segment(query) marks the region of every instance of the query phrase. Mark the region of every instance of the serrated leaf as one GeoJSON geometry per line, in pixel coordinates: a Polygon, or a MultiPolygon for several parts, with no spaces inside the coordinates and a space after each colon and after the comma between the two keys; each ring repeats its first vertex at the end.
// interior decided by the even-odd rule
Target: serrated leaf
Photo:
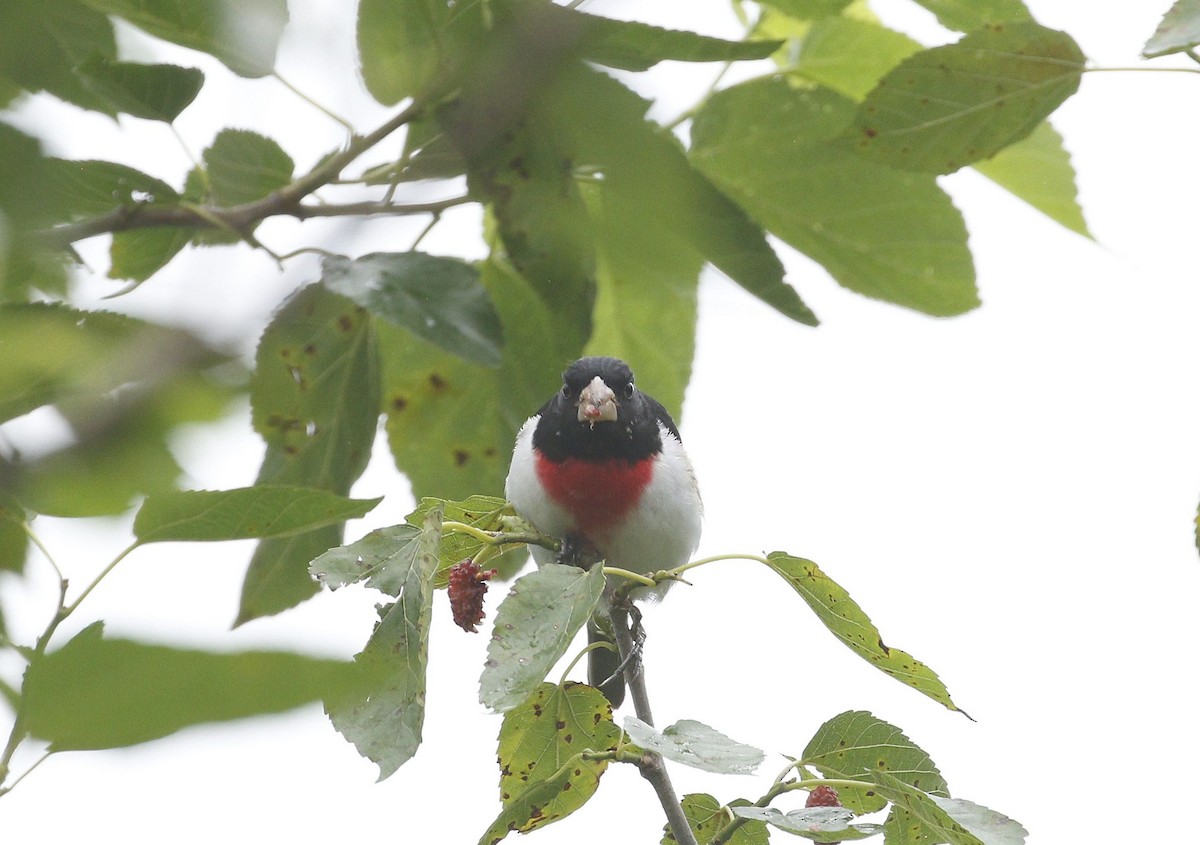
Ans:
{"type": "Polygon", "coordinates": [[[116,279],[126,279],[138,283],[147,280],[170,262],[189,242],[195,235],[195,230],[175,227],[130,230],[113,234],[110,255],[111,262],[108,277],[116,279]]]}
{"type": "MultiPolygon", "coordinates": [[[[463,501],[451,501],[429,497],[422,498],[417,508],[405,518],[408,525],[419,525],[427,512],[436,506],[442,508],[445,520],[464,523],[484,531],[500,530],[506,521],[515,517],[515,512],[504,498],[475,495],[463,501]]],[[[465,559],[474,559],[488,544],[468,534],[445,530],[441,538],[438,550],[439,562],[435,582],[437,588],[445,588],[448,582],[448,569],[465,559]]],[[[488,568],[497,568],[503,577],[510,577],[528,557],[525,545],[517,545],[488,560],[488,568]]]]}
{"type": "Polygon", "coordinates": [[[425,535],[419,525],[401,524],[374,530],[356,542],[329,550],[312,561],[308,569],[321,583],[333,590],[362,580],[369,586],[396,598],[408,581],[412,568],[422,564],[421,555],[427,553],[425,535]]]}
{"type": "Polygon", "coordinates": [[[851,0],[763,0],[763,5],[772,7],[787,15],[802,20],[815,20],[839,14],[850,4],[851,0]]]}
{"type": "Polygon", "coordinates": [[[866,97],[844,137],[847,143],[864,156],[896,168],[940,174],[950,173],[965,165],[988,158],[1026,136],[1077,89],[1086,59],[1071,37],[1026,21],[991,25],[963,37],[960,42],[915,53],[886,75],[866,97]]]}
{"type": "Polygon", "coordinates": [[[481,284],[477,267],[462,260],[411,252],[407,253],[374,253],[352,260],[337,256],[325,257],[321,283],[364,307],[375,316],[389,321],[467,361],[491,367],[498,366],[502,360],[503,332],[499,317],[487,291],[481,284]]]}
{"type": "Polygon", "coordinates": [[[606,766],[602,762],[581,760],[577,764],[531,786],[517,795],[508,803],[479,840],[479,845],[496,845],[512,831],[525,832],[561,819],[576,809],[596,792],[600,776],[606,766]]]}
{"type": "Polygon", "coordinates": [[[990,24],[1003,23],[1009,21],[1023,21],[1032,20],[1032,16],[1022,0],[916,0],[916,2],[934,14],[942,25],[949,29],[964,32],[972,31],[990,24]]]}
{"type": "MultiPolygon", "coordinates": [[[[256,483],[314,487],[345,496],[366,465],[373,445],[379,411],[379,372],[374,328],[366,312],[316,283],[294,294],[270,323],[260,341],[251,388],[252,424],[267,442],[267,452],[256,483]]],[[[311,560],[342,542],[341,526],[330,526],[310,533],[260,542],[244,581],[238,623],[284,610],[312,595],[319,588],[306,569],[311,560]]]]}
{"type": "Polygon", "coordinates": [[[568,683],[562,687],[547,683],[538,686],[529,697],[504,715],[498,741],[498,761],[501,767],[500,790],[502,804],[524,806],[521,794],[552,778],[561,783],[558,800],[537,816],[522,820],[518,830],[526,832],[568,814],[584,804],[591,796],[589,789],[606,769],[607,761],[574,760],[566,770],[559,772],[575,755],[585,750],[599,752],[614,750],[620,742],[621,732],[612,721],[612,707],[600,691],[584,684],[568,683]]]}
{"type": "Polygon", "coordinates": [[[1200,0],[1177,0],[1164,16],[1153,35],[1147,42],[1142,52],[1143,57],[1150,58],[1189,50],[1200,44],[1200,0]]]}
{"type": "Polygon", "coordinates": [[[382,680],[365,695],[327,703],[326,708],[334,727],[364,755],[380,767],[380,780],[387,778],[414,755],[421,741],[424,720],[428,642],[432,611],[433,579],[437,564],[436,548],[441,530],[441,511],[436,507],[424,518],[397,601],[381,609],[381,618],[364,649],[355,658],[355,663],[382,680]]]}
{"type": "Polygon", "coordinates": [[[766,757],[761,750],[735,741],[705,724],[692,720],[680,720],[660,732],[635,717],[626,716],[623,727],[634,742],[644,748],[655,751],[667,759],[695,768],[721,774],[752,774],[766,757]]]}
{"type": "Polygon", "coordinates": [[[697,167],[774,234],[823,265],[840,284],[859,293],[939,316],[958,315],[979,305],[965,223],[932,175],[897,172],[829,144],[853,118],[853,104],[826,89],[796,90],[780,79],[760,79],[726,89],[711,97],[694,119],[692,157],[697,167]]]}
{"type": "Polygon", "coordinates": [[[350,663],[281,652],[254,651],[220,654],[102,637],[103,623],[93,623],[58,650],[34,659],[26,673],[24,687],[24,727],[37,737],[49,741],[53,751],[123,747],[166,736],[190,725],[286,711],[311,701],[360,689],[367,679],[350,663]]]}
{"type": "Polygon", "coordinates": [[[141,118],[171,123],[195,99],[203,84],[203,73],[197,69],[164,64],[152,65],[110,61],[95,53],[75,69],[92,92],[110,103],[115,110],[141,118]]]}
{"type": "Polygon", "coordinates": [[[820,621],[845,645],[876,668],[938,702],[950,710],[962,712],[953,702],[945,686],[931,669],[902,650],[885,645],[877,628],[843,588],[826,575],[815,563],[777,551],[767,555],[767,562],[806,602],[820,621]]]}
{"type": "Polygon", "coordinates": [[[114,60],[117,52],[112,24],[107,17],[74,0],[5,0],[0,5],[0,76],[31,92],[46,91],[68,102],[111,115],[116,114],[109,103],[86,88],[72,68],[94,55],[114,60]]]}
{"type": "MultiPolygon", "coordinates": [[[[874,784],[874,780],[863,773],[869,770],[887,771],[909,785],[931,794],[948,795],[946,782],[926,752],[914,743],[898,728],[864,711],[846,711],[825,722],[814,735],[804,750],[801,762],[814,767],[827,777],[862,781],[866,784],[874,784]]],[[[886,802],[877,792],[867,787],[861,790],[841,787],[838,792],[843,805],[858,813],[873,812],[883,808],[886,802]]]]}
{"type": "Polygon", "coordinates": [[[834,843],[860,840],[883,833],[883,825],[871,823],[853,823],[855,814],[846,808],[838,807],[814,807],[795,810],[785,813],[774,807],[743,806],[730,808],[733,814],[741,818],[757,820],[790,833],[821,843],[834,843]]]}
{"type": "Polygon", "coordinates": [[[117,16],[158,38],[213,55],[235,73],[243,77],[256,78],[268,75],[273,71],[279,41],[288,19],[286,0],[189,0],[185,3],[177,0],[82,0],[86,5],[99,11],[117,16]]]}
{"type": "Polygon", "coordinates": [[[664,60],[692,62],[730,62],[768,58],[781,44],[775,41],[730,41],[687,31],[667,29],[635,21],[616,20],[554,6],[562,18],[580,28],[580,49],[583,57],[599,64],[628,71],[643,71],[664,60]]]}
{"type": "Polygon", "coordinates": [[[125,165],[107,161],[48,159],[47,164],[49,177],[46,186],[54,198],[57,209],[65,219],[79,219],[102,215],[118,208],[148,203],[176,204],[181,196],[164,181],[125,165]]]}
{"type": "Polygon", "coordinates": [[[598,604],[606,581],[600,563],[586,572],[576,567],[554,564],[547,564],[516,580],[498,609],[487,660],[480,681],[480,702],[496,712],[504,712],[518,705],[531,695],[565,651],[598,604]]]}
{"type": "Polygon", "coordinates": [[[499,312],[506,340],[499,369],[472,365],[385,323],[378,324],[384,379],[384,409],[387,414],[388,440],[397,465],[410,479],[415,495],[462,499],[477,493],[501,495],[515,437],[520,426],[559,388],[562,364],[578,357],[583,345],[564,333],[546,303],[525,279],[497,260],[489,260],[481,268],[481,281],[499,312]]]}
{"type": "MultiPolygon", "coordinates": [[[[725,808],[713,796],[702,793],[685,794],[680,803],[692,832],[698,842],[709,842],[715,834],[729,823],[729,818],[725,808]]],[[[759,821],[751,820],[734,830],[728,841],[732,845],[768,845],[769,835],[766,825],[759,821]]],[[[670,827],[666,824],[661,844],[668,845],[679,842],[670,827]]],[[[737,799],[729,803],[730,808],[746,806],[750,803],[744,799],[737,799]]]]}
{"type": "Polygon", "coordinates": [[[216,137],[211,146],[202,153],[207,174],[212,198],[220,206],[234,206],[263,198],[291,181],[294,165],[292,160],[274,140],[247,130],[223,129],[216,137]]]}
{"type": "Polygon", "coordinates": [[[133,531],[139,543],[174,541],[220,541],[287,536],[362,517],[383,499],[360,500],[350,499],[322,490],[287,486],[259,485],[250,487],[218,491],[176,491],[151,495],[143,503],[134,520],[133,531]]]}
{"type": "Polygon", "coordinates": [[[877,83],[879,79],[903,60],[924,48],[920,43],[906,35],[876,23],[847,17],[830,17],[815,22],[800,43],[799,54],[789,69],[797,75],[827,87],[854,100],[861,100],[877,83]]]}
{"type": "Polygon", "coordinates": [[[1028,832],[1021,824],[1010,818],[987,807],[962,799],[956,799],[931,795],[930,798],[946,815],[965,828],[975,837],[986,845],[1023,845],[1028,832]]]}
{"type": "Polygon", "coordinates": [[[1043,122],[1026,138],[1005,148],[990,159],[974,163],[975,169],[1033,207],[1067,228],[1086,237],[1091,237],[1081,208],[1078,202],[1075,172],[1061,136],[1048,122],[1043,122]]]}
{"type": "Polygon", "coordinates": [[[431,96],[439,89],[452,87],[463,63],[480,52],[483,38],[487,32],[482,4],[456,4],[438,0],[361,0],[358,9],[357,36],[360,68],[365,85],[375,99],[385,105],[393,105],[408,97],[431,96]]]}
{"type": "Polygon", "coordinates": [[[923,826],[931,842],[943,842],[952,845],[1023,845],[1027,832],[1019,823],[985,807],[965,801],[930,795],[907,784],[886,771],[870,771],[869,775],[879,791],[897,808],[902,809],[923,826]]]}

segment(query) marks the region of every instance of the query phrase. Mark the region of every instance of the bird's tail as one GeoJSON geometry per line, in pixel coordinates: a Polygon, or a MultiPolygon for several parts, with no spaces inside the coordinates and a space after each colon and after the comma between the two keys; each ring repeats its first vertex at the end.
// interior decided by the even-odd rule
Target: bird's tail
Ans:
{"type": "Polygon", "coordinates": [[[588,681],[590,685],[599,688],[615,709],[623,702],[625,694],[625,683],[623,674],[620,670],[620,658],[611,635],[602,630],[593,619],[587,624],[589,645],[600,642],[609,643],[612,648],[594,648],[588,652],[588,681]]]}

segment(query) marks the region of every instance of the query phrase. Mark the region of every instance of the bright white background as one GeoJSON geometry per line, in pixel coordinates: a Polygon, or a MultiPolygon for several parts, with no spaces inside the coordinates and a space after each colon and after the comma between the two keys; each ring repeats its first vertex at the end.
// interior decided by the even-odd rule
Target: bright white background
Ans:
{"type": "MultiPolygon", "coordinates": [[[[887,639],[935,668],[974,723],[872,670],[835,641],[778,578],[748,562],[707,567],[648,615],[647,672],[659,724],[692,717],[772,752],[798,753],[821,722],[845,709],[866,709],[897,725],[931,754],[957,796],[981,802],[1023,821],[1033,843],[1194,842],[1196,727],[1194,635],[1200,566],[1191,531],[1200,493],[1199,281],[1195,263],[1200,77],[1184,74],[1096,73],[1053,118],[1072,152],[1095,243],[1070,234],[969,171],[943,180],[968,219],[984,306],[965,318],[934,320],[845,293],[816,266],[783,248],[790,278],[824,322],[817,331],[787,322],[715,274],[702,284],[698,353],[682,426],[708,505],[702,554],[783,549],[817,560],[868,611],[887,639]]],[[[475,684],[488,638],[454,629],[441,593],[436,597],[425,744],[418,756],[384,784],[313,706],[282,717],[195,729],[134,749],[53,757],[0,803],[0,832],[11,842],[411,841],[474,842],[498,810],[493,743],[500,721],[477,705],[475,684]]],[[[89,598],[58,641],[99,617],[113,634],[218,648],[269,646],[347,657],[361,647],[371,627],[373,595],[349,589],[229,633],[250,544],[156,547],[135,553],[89,598]]],[[[314,264],[295,260],[284,274],[243,249],[189,251],[138,292],[105,305],[186,325],[251,353],[255,333],[287,290],[315,277],[314,264]]],[[[206,89],[178,126],[195,151],[223,125],[257,128],[281,140],[302,169],[340,141],[338,132],[271,81],[234,83],[207,58],[180,49],[167,58],[210,70],[206,89]]],[[[386,114],[352,84],[352,22],[337,2],[292,2],[293,28],[279,60],[284,76],[366,129],[386,114]]],[[[110,157],[177,183],[188,162],[166,129],[127,118],[116,124],[40,101],[21,117],[58,155],[110,157]]],[[[1137,54],[1170,2],[1104,3],[1029,0],[1040,22],[1070,31],[1097,67],[1140,65],[1137,54]]],[[[543,842],[657,841],[662,812],[635,771],[611,768],[596,798],[576,816],[532,835],[543,842]]],[[[191,487],[223,488],[251,483],[262,447],[242,416],[177,440],[191,487]]],[[[313,241],[322,228],[347,253],[406,248],[423,221],[382,220],[354,229],[344,222],[270,223],[259,234],[281,252],[313,241]]],[[[37,526],[76,585],[86,583],[129,539],[127,522],[78,527],[45,518],[37,526]]],[[[735,36],[737,27],[724,2],[597,2],[588,9],[735,36]]],[[[26,582],[4,581],[4,609],[16,633],[32,640],[53,608],[49,567],[34,558],[26,582]]],[[[388,499],[347,537],[400,520],[412,501],[383,451],[353,492],[388,499]]],[[[772,756],[759,778],[710,776],[675,766],[677,790],[756,798],[784,760],[772,756]]],[[[451,213],[422,246],[432,252],[479,254],[469,233],[476,211],[451,213]]],[[[654,74],[667,118],[691,103],[690,67],[654,74]]],[[[902,0],[880,0],[877,11],[932,42],[949,38],[902,0]]],[[[113,291],[99,238],[86,247],[98,277],[84,286],[84,306],[113,291]]],[[[145,40],[125,32],[129,55],[147,58],[145,40]]],[[[26,425],[54,427],[44,415],[26,425]]]]}

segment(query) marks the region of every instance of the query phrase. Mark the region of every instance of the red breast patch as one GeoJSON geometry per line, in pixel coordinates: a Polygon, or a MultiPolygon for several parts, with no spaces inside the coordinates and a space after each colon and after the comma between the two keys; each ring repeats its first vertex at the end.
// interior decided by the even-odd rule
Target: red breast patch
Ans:
{"type": "Polygon", "coordinates": [[[622,517],[637,504],[652,475],[653,469],[653,457],[634,462],[624,460],[590,461],[571,459],[556,462],[545,458],[539,450],[536,454],[536,469],[538,477],[549,496],[573,516],[580,530],[587,534],[603,529],[622,517]]]}

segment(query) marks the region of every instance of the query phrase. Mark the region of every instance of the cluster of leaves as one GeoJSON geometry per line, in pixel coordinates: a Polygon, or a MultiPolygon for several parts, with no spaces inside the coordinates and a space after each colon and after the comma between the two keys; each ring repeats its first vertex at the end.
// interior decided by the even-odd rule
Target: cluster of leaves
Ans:
{"type": "MultiPolygon", "coordinates": [[[[1046,117],[1076,90],[1085,59],[1070,37],[1036,24],[1020,0],[917,0],[962,39],[929,49],[880,24],[860,0],[768,0],[753,6],[747,40],[730,41],[590,15],[540,0],[363,0],[357,5],[359,58],[366,89],[396,115],[300,172],[281,142],[234,127],[217,130],[192,169],[171,183],[120,163],[48,157],[36,137],[0,120],[0,424],[49,407],[68,424],[69,442],[0,456],[0,570],[22,571],[35,514],[83,517],[124,513],[142,496],[129,550],[160,541],[259,540],[245,579],[237,623],[288,610],[320,589],[363,580],[389,597],[371,639],[352,664],[276,653],[211,654],[105,638],[98,624],[51,650],[54,631],[91,591],[66,600],[33,646],[10,644],[0,617],[0,640],[30,661],[21,686],[2,685],[18,717],[0,764],[0,783],[18,743],[30,733],[57,749],[117,747],[162,736],[185,725],[325,701],[335,726],[387,774],[413,755],[420,740],[430,606],[448,564],[481,553],[481,540],[439,528],[443,519],[493,532],[507,516],[501,502],[468,494],[500,492],[515,429],[555,388],[562,363],[587,352],[624,356],[676,415],[692,366],[698,273],[707,263],[792,320],[817,322],[785,275],[767,234],[813,258],[847,289],[934,315],[956,315],[978,305],[965,225],[936,179],[970,165],[1063,225],[1085,234],[1068,159],[1046,117]],[[193,245],[259,244],[255,228],[270,216],[438,212],[446,207],[394,202],[413,181],[464,182],[467,201],[487,207],[489,258],[477,263],[415,251],[326,257],[319,280],[293,293],[262,333],[253,367],[181,330],[67,305],[78,239],[111,234],[109,276],[136,288],[193,245]],[[246,394],[267,450],[254,487],[220,492],[172,491],[180,474],[167,440],[178,425],[215,419],[246,394]],[[713,92],[691,110],[689,139],[646,119],[649,103],[603,68],[636,73],[662,62],[773,61],[766,75],[713,92]],[[395,461],[419,495],[437,494],[408,521],[342,548],[343,524],[372,504],[345,498],[367,463],[381,414],[395,461]],[[402,126],[405,144],[399,159],[368,167],[364,155],[402,126]],[[313,196],[347,189],[357,201],[340,204],[313,196]]],[[[113,33],[116,19],[163,40],[212,55],[241,78],[271,76],[288,18],[285,0],[6,0],[0,7],[0,106],[20,108],[23,94],[44,92],[93,112],[172,123],[205,85],[198,69],[123,61],[113,33]]],[[[507,623],[534,616],[519,605],[567,593],[557,631],[536,630],[537,662],[511,639],[497,638],[481,685],[485,704],[508,713],[503,743],[528,748],[519,714],[541,709],[602,716],[589,732],[554,736],[560,766],[540,772],[535,793],[509,779],[502,829],[536,826],[547,782],[583,795],[609,758],[579,756],[641,745],[670,757],[668,736],[617,730],[589,687],[542,684],[599,597],[602,574],[549,567],[525,578],[501,612],[507,623]]],[[[779,554],[766,559],[848,646],[883,670],[955,709],[936,675],[905,653],[886,647],[856,604],[811,562],[779,554]]],[[[894,831],[909,817],[952,842],[972,842],[948,821],[938,780],[906,781],[890,759],[833,764],[807,750],[800,760],[829,779],[870,780],[875,798],[891,802],[894,831]]],[[[1180,0],[1147,48],[1147,56],[1192,49],[1197,42],[1195,2],[1180,0]]],[[[851,789],[849,810],[878,808],[851,789]]],[[[712,802],[691,799],[694,820],[712,802]]]]}

